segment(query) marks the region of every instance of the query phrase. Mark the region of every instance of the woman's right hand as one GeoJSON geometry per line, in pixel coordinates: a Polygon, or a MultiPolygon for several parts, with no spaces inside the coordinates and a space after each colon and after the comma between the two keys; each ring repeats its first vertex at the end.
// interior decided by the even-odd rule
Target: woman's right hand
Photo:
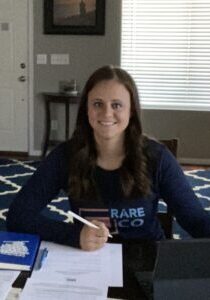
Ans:
{"type": "Polygon", "coordinates": [[[91,222],[100,228],[96,229],[98,228],[93,228],[86,225],[84,225],[81,231],[80,236],[80,246],[82,250],[89,251],[93,251],[102,248],[107,241],[108,239],[109,231],[108,229],[103,222],[99,222],[99,221],[94,220],[91,222]]]}

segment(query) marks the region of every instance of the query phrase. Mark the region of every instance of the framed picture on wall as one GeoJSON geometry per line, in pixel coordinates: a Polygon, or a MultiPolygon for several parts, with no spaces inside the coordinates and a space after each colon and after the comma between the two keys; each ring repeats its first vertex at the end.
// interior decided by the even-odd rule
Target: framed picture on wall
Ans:
{"type": "Polygon", "coordinates": [[[44,34],[67,34],[90,35],[104,35],[105,31],[105,0],[44,0],[44,34]]]}

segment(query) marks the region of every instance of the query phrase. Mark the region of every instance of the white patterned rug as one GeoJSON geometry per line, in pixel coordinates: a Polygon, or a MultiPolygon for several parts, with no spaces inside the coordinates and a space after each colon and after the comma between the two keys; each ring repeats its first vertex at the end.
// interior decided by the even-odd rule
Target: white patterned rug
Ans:
{"type": "MultiPolygon", "coordinates": [[[[5,222],[7,214],[8,209],[16,193],[21,189],[22,185],[26,182],[36,169],[39,163],[38,161],[23,161],[4,159],[0,159],[0,230],[5,230],[5,222]]],[[[210,170],[199,169],[201,170],[195,170],[185,171],[185,174],[197,196],[199,200],[207,211],[210,211],[210,170]]],[[[70,209],[68,199],[64,192],[61,191],[59,195],[54,199],[51,202],[43,212],[46,215],[51,218],[55,218],[61,220],[65,222],[70,222],[67,212],[70,209]]],[[[174,224],[174,238],[188,238],[188,235],[180,228],[176,222],[174,224]]],[[[160,211],[165,211],[165,203],[161,201],[159,207],[160,211]]]]}

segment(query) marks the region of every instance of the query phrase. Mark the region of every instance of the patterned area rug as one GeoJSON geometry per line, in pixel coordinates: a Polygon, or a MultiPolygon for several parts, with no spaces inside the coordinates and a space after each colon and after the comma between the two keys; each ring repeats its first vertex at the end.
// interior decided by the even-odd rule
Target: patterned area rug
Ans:
{"type": "MultiPolygon", "coordinates": [[[[200,201],[205,210],[209,212],[210,215],[210,169],[194,169],[196,170],[192,170],[186,171],[184,172],[199,201],[200,201]]],[[[175,221],[173,225],[174,238],[178,238],[177,239],[181,238],[185,239],[190,238],[190,237],[187,232],[184,231],[179,225],[176,221],[175,221]]],[[[164,202],[160,201],[160,209],[164,211],[165,204],[164,202]]]]}
{"type": "MultiPolygon", "coordinates": [[[[5,223],[8,209],[16,193],[21,189],[22,185],[26,182],[36,169],[39,163],[38,161],[23,161],[4,159],[0,159],[0,230],[6,230],[5,223]]],[[[186,176],[202,204],[204,208],[208,211],[210,211],[210,170],[205,170],[201,169],[199,170],[195,170],[185,171],[186,176]]],[[[59,219],[65,222],[71,222],[66,212],[70,209],[67,197],[62,190],[53,201],[44,209],[42,213],[47,216],[51,218],[59,219]]],[[[174,224],[174,238],[189,238],[188,234],[181,229],[175,221],[174,224]]],[[[160,211],[165,211],[165,203],[161,201],[159,207],[160,211]]]]}
{"type": "MultiPolygon", "coordinates": [[[[0,230],[6,230],[5,222],[8,210],[11,203],[16,194],[26,182],[34,172],[39,165],[39,161],[22,161],[16,160],[0,159],[0,230]]],[[[64,192],[61,191],[56,198],[52,200],[50,204],[44,209],[42,213],[50,218],[54,218],[58,220],[62,220],[66,222],[71,222],[70,217],[66,214],[69,209],[69,204],[68,199],[64,192]]]]}

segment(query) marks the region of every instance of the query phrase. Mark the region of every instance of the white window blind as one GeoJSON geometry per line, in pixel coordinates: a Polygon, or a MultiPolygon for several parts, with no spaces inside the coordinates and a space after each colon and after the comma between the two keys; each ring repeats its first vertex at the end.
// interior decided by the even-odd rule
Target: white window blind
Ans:
{"type": "Polygon", "coordinates": [[[127,70],[134,78],[137,84],[143,109],[144,108],[198,110],[206,110],[210,111],[210,0],[122,0],[122,20],[121,53],[121,66],[127,70]]]}

